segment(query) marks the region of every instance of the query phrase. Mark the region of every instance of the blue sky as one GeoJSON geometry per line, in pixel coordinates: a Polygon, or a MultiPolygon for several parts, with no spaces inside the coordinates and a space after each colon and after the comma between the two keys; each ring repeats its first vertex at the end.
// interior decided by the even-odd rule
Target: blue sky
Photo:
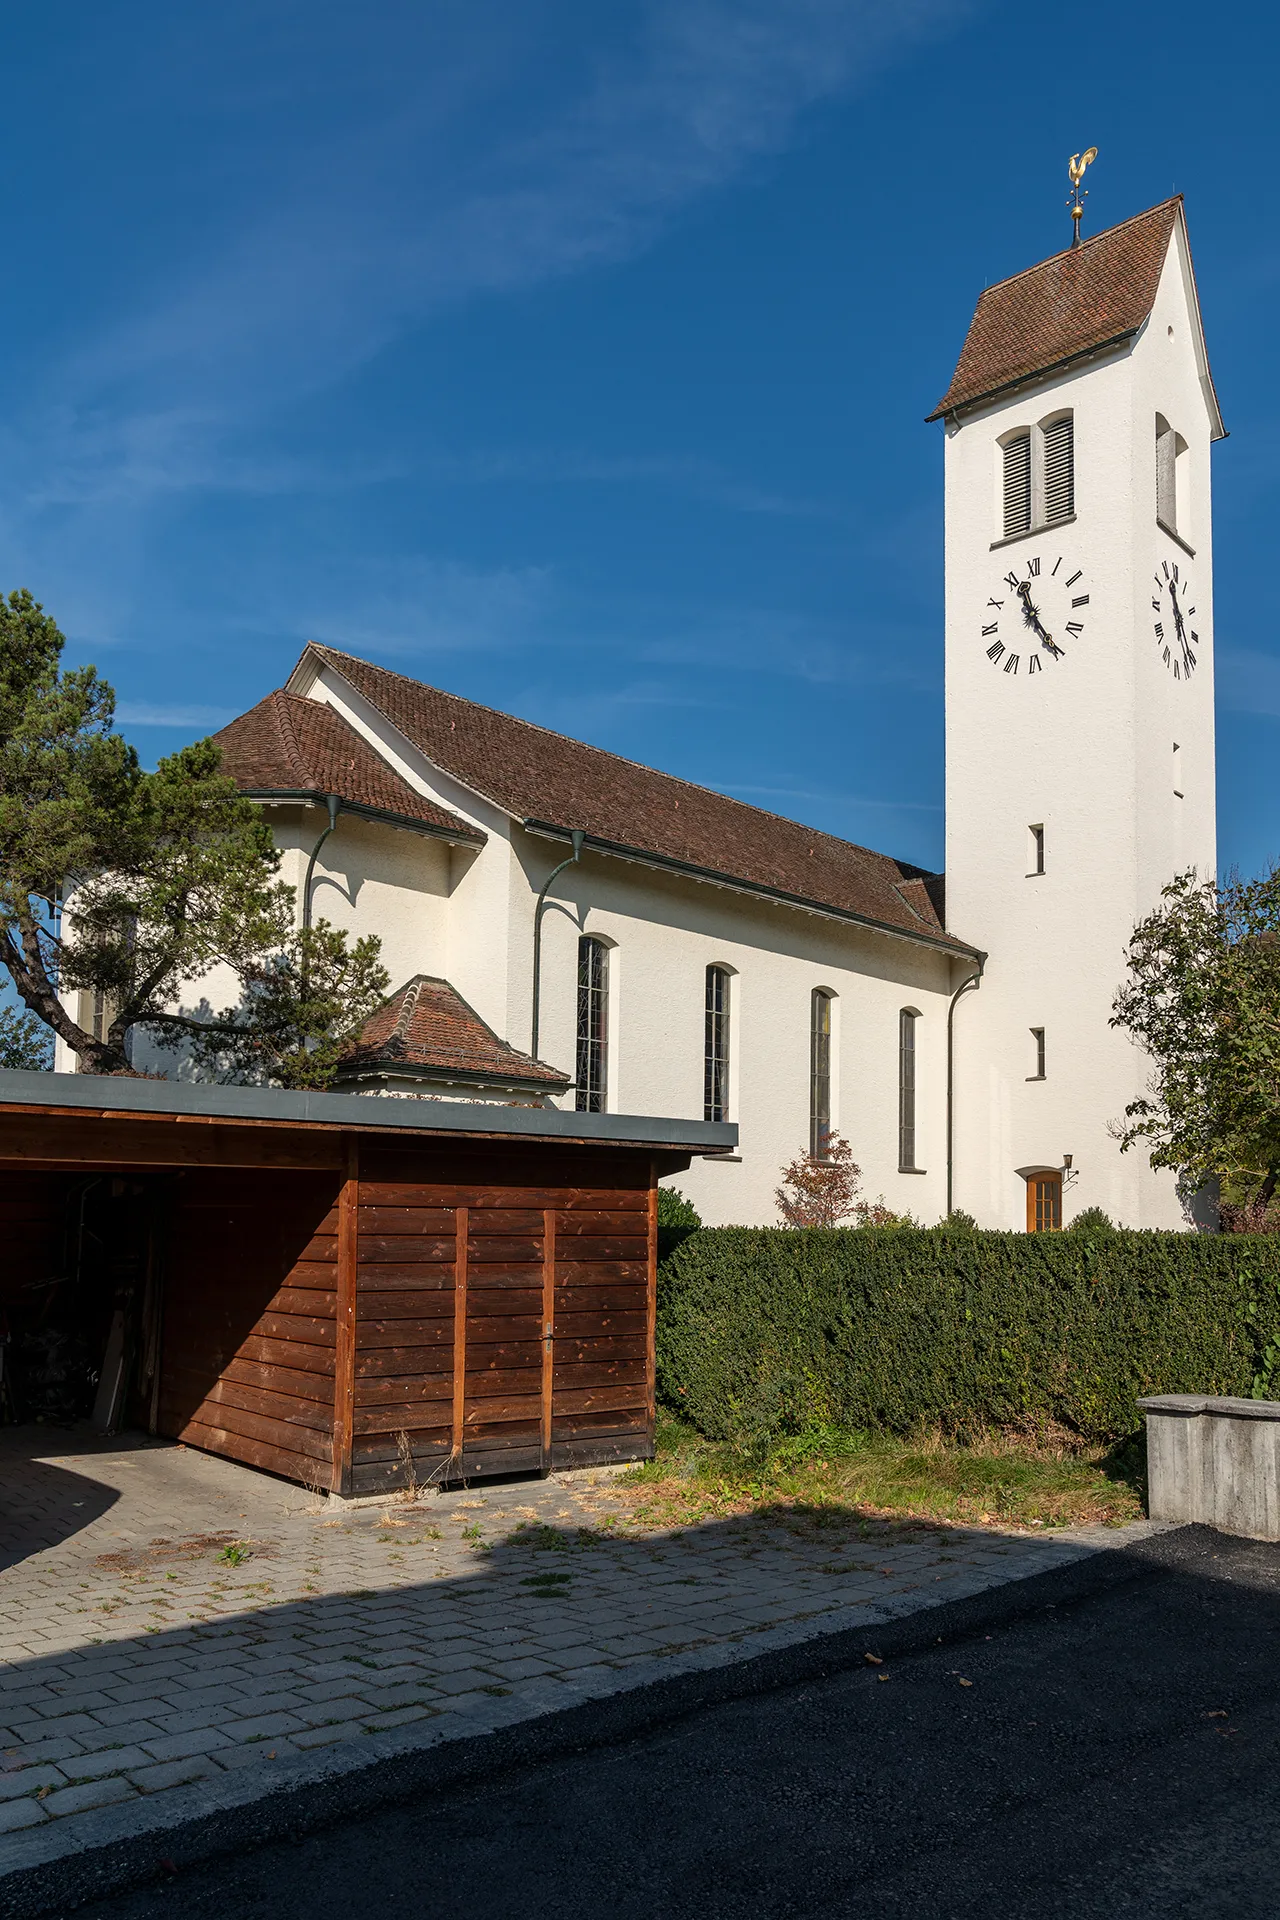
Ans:
{"type": "Polygon", "coordinates": [[[1096,143],[1086,232],[1184,190],[1216,377],[1232,437],[1215,452],[1221,855],[1250,871],[1280,853],[1274,762],[1280,715],[1280,645],[1269,587],[1280,471],[1276,456],[1276,16],[1260,6],[1080,5],[1068,10],[934,0],[432,0],[226,0],[219,6],[48,2],[6,14],[6,111],[0,125],[7,272],[0,308],[0,585],[30,587],[120,692],[122,725],[149,761],[241,711],[279,683],[311,636],[929,866],[942,860],[941,439],[922,419],[945,386],[978,291],[1066,242],[1065,156],[1096,143]]]}

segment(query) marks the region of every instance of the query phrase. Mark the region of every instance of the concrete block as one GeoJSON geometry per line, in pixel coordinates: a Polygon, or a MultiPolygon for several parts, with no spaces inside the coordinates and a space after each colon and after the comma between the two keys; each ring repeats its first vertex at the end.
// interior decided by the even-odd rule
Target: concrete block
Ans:
{"type": "Polygon", "coordinates": [[[1202,1523],[1228,1533],[1268,1541],[1280,1540],[1280,1403],[1219,1397],[1172,1395],[1149,1397],[1138,1402],[1146,1414],[1150,1516],[1154,1520],[1176,1523],[1202,1523]]]}

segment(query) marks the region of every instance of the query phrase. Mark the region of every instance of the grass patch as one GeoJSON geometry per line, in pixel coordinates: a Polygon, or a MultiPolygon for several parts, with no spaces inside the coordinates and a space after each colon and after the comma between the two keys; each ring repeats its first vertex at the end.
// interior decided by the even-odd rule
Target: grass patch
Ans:
{"type": "Polygon", "coordinates": [[[1112,1448],[1080,1445],[1070,1436],[1043,1438],[991,1434],[964,1446],[927,1436],[909,1439],[824,1428],[779,1441],[761,1459],[728,1442],[711,1442],[689,1425],[659,1411],[656,1458],[614,1482],[614,1491],[641,1525],[666,1527],[761,1514],[790,1515],[818,1535],[853,1521],[919,1521],[1044,1531],[1089,1523],[1120,1525],[1143,1515],[1145,1467],[1141,1437],[1112,1448]]]}

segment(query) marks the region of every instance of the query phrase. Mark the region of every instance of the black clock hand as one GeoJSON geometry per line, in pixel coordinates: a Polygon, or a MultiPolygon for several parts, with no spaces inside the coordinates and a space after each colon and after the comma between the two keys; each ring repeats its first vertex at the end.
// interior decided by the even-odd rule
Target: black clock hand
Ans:
{"type": "Polygon", "coordinates": [[[1172,607],[1178,639],[1185,649],[1186,645],[1183,616],[1178,602],[1176,584],[1170,581],[1169,588],[1172,607]]]}
{"type": "Polygon", "coordinates": [[[1049,651],[1056,657],[1063,657],[1063,651],[1054,641],[1052,635],[1045,630],[1040,620],[1038,609],[1031,603],[1029,582],[1022,582],[1017,584],[1017,590],[1023,602],[1024,618],[1037,634],[1041,641],[1042,647],[1049,651]]]}

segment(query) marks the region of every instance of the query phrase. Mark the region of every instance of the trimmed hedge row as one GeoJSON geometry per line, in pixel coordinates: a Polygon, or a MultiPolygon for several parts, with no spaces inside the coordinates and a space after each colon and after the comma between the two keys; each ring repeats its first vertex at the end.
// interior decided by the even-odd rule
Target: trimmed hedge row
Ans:
{"type": "Polygon", "coordinates": [[[660,1396],[710,1438],[761,1439],[822,1423],[903,1434],[924,1426],[958,1434],[989,1428],[1043,1429],[1054,1422],[1094,1441],[1124,1438],[1141,1424],[1135,1399],[1151,1392],[1280,1393],[1280,1236],[1225,1236],[1119,1231],[1094,1236],[907,1229],[811,1230],[723,1228],[692,1232],[664,1259],[659,1273],[658,1382],[660,1396]]]}

